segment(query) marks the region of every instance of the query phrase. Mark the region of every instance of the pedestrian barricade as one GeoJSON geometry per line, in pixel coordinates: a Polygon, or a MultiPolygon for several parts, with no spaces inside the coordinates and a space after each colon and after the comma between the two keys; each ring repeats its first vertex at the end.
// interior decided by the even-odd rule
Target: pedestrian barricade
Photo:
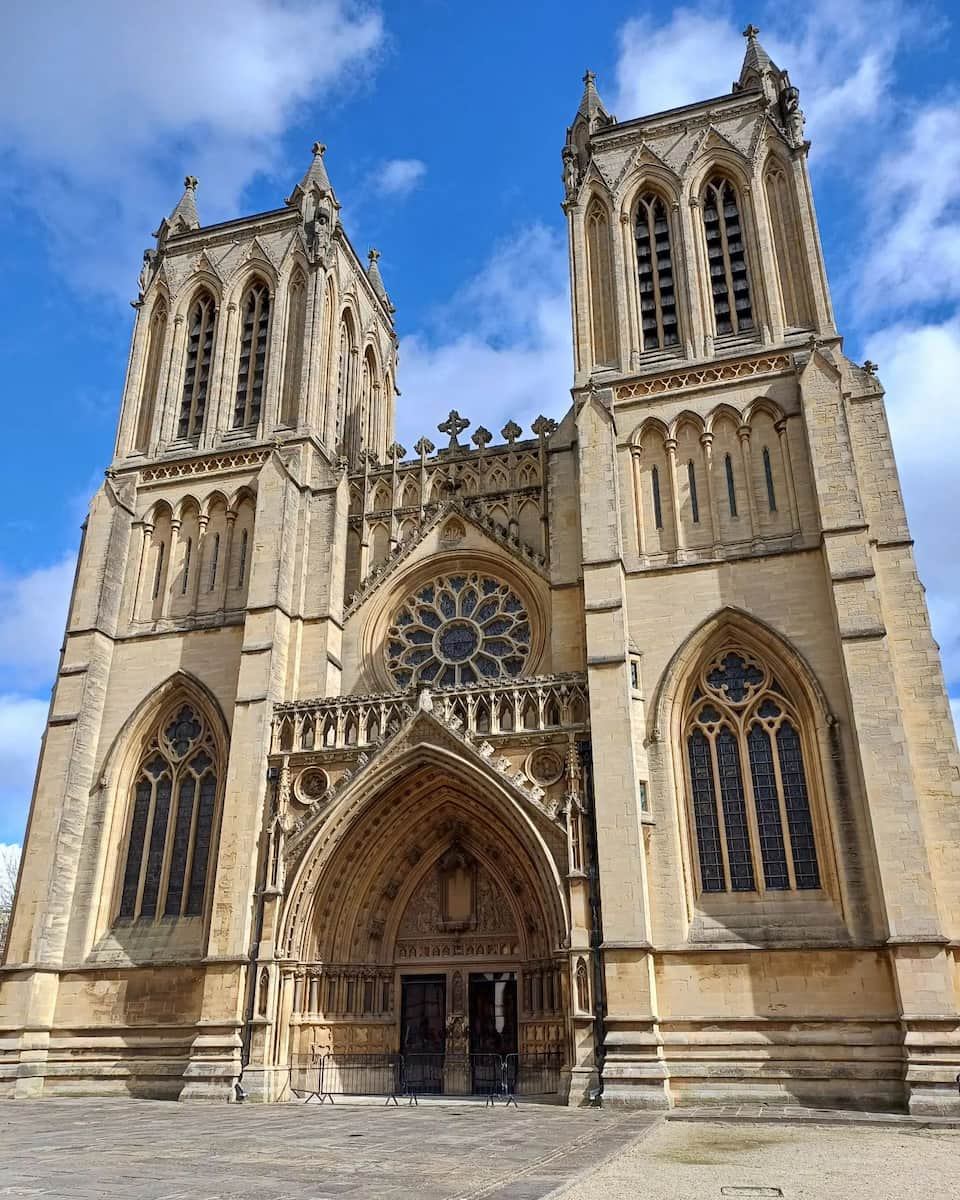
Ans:
{"type": "Polygon", "coordinates": [[[545,1052],[499,1054],[493,1053],[453,1054],[439,1053],[369,1054],[329,1053],[317,1059],[292,1065],[290,1069],[290,1091],[300,1099],[333,1103],[335,1097],[384,1097],[385,1104],[398,1105],[398,1096],[405,1096],[410,1104],[418,1104],[418,1098],[427,1096],[469,1098],[484,1098],[490,1106],[499,1099],[516,1106],[518,1097],[542,1097],[559,1094],[562,1062],[559,1053],[545,1052]]]}

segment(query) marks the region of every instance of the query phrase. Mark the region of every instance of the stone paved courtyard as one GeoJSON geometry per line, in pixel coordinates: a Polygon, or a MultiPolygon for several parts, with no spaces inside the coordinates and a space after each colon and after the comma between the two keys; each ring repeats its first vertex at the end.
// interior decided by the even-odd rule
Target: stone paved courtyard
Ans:
{"type": "Polygon", "coordinates": [[[0,1196],[43,1197],[58,1200],[318,1200],[415,1197],[427,1200],[657,1200],[775,1200],[899,1200],[908,1197],[948,1198],[960,1195],[960,1129],[881,1117],[864,1126],[855,1114],[831,1124],[772,1112],[762,1121],[745,1112],[724,1121],[705,1119],[666,1120],[637,1113],[530,1106],[492,1109],[470,1104],[390,1108],[368,1105],[207,1107],[121,1100],[52,1100],[0,1103],[0,1196]]]}
{"type": "Polygon", "coordinates": [[[0,1195],[92,1200],[107,1197],[132,1200],[302,1200],[417,1197],[421,1200],[538,1200],[620,1152],[653,1122],[643,1115],[541,1106],[487,1108],[472,1104],[387,1108],[376,1105],[205,1106],[130,1100],[43,1100],[0,1103],[0,1195]]]}

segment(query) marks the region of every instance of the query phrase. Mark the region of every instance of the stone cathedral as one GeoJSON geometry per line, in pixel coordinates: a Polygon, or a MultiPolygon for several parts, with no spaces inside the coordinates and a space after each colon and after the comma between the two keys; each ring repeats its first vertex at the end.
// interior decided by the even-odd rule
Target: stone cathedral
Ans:
{"type": "Polygon", "coordinates": [[[87,521],[34,795],[0,993],[0,1089],[11,1097],[105,1093],[206,1100],[288,1099],[292,1067],[338,1055],[552,1056],[560,1099],[652,1107],[753,1101],[960,1112],[960,764],[938,655],[917,576],[876,368],[845,358],[833,315],[814,212],[799,92],[748,28],[742,73],[727,96],[623,121],[606,112],[591,72],[562,151],[563,208],[569,232],[574,368],[570,398],[545,393],[533,425],[492,431],[455,411],[407,450],[394,437],[398,337],[375,249],[363,260],[349,240],[321,146],[283,206],[245,218],[203,226],[193,177],[145,255],[116,446],[87,521]]]}

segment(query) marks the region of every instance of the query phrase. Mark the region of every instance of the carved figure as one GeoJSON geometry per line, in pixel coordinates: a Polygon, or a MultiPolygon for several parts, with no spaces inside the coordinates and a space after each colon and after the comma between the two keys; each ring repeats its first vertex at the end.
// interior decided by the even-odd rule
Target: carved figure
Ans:
{"type": "Polygon", "coordinates": [[[563,167],[562,177],[566,200],[574,199],[579,183],[579,172],[576,152],[573,146],[565,146],[562,151],[563,167]]]}
{"type": "Polygon", "coordinates": [[[150,249],[144,250],[142,267],[138,279],[138,299],[142,300],[149,285],[152,280],[157,252],[150,249]]]}

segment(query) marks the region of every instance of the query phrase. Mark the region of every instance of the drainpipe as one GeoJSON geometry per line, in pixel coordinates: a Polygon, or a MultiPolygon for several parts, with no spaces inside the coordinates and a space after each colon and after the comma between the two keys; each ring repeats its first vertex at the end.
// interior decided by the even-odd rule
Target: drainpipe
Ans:
{"type": "Polygon", "coordinates": [[[592,949],[594,1009],[595,1051],[598,1069],[599,1087],[596,1099],[598,1103],[602,1103],[603,1081],[603,1069],[605,1057],[605,1018],[606,1014],[605,975],[603,965],[603,951],[602,914],[599,884],[599,868],[597,850],[597,836],[591,740],[584,740],[577,743],[583,780],[583,789],[587,809],[588,891],[591,914],[590,944],[592,949]]]}
{"type": "MultiPolygon", "coordinates": [[[[249,1064],[252,1038],[252,1031],[257,989],[257,961],[263,926],[266,884],[266,872],[268,867],[266,849],[269,840],[262,833],[258,860],[257,873],[259,884],[255,891],[256,906],[254,935],[248,956],[246,1010],[242,1036],[241,1061],[241,1071],[235,1085],[235,1098],[239,1104],[247,1097],[242,1085],[243,1074],[249,1064]]],[[[269,767],[267,771],[268,788],[273,802],[269,811],[273,811],[276,805],[277,782],[279,778],[279,767],[269,767]]]]}

